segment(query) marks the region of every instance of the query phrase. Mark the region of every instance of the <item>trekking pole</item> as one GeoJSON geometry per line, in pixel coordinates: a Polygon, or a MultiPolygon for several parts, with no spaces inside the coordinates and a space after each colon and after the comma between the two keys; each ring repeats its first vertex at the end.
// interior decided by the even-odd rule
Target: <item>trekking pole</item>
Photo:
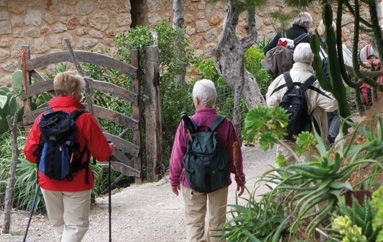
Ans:
{"type": "Polygon", "coordinates": [[[181,117],[184,122],[184,124],[185,130],[186,130],[189,137],[189,140],[192,142],[193,139],[192,138],[191,132],[193,132],[194,134],[193,124],[192,124],[190,119],[186,112],[184,110],[181,114],[181,117]]]}
{"type": "Polygon", "coordinates": [[[109,204],[109,210],[108,208],[109,212],[109,242],[112,242],[111,229],[111,209],[112,211],[111,204],[111,156],[108,161],[109,165],[108,163],[108,188],[109,204]]]}
{"type": "MultiPolygon", "coordinates": [[[[109,207],[108,205],[109,221],[109,242],[112,242],[111,229],[111,210],[112,212],[111,203],[111,160],[112,156],[110,156],[108,162],[108,199],[109,207]]],[[[112,143],[112,141],[108,139],[108,143],[112,143]]]]}
{"type": "Polygon", "coordinates": [[[32,207],[29,218],[26,229],[23,240],[23,242],[27,241],[26,240],[29,228],[32,217],[36,202],[38,196],[38,192],[39,192],[40,187],[37,183],[37,185],[34,198],[33,200],[32,207]]]}

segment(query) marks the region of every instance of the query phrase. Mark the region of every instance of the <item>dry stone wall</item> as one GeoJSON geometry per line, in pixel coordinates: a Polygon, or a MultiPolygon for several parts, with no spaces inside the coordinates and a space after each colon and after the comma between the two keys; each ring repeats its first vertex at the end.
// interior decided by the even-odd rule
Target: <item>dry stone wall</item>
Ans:
{"type": "MultiPolygon", "coordinates": [[[[113,49],[113,39],[116,34],[127,32],[132,24],[132,17],[139,19],[139,23],[152,26],[162,21],[172,22],[172,0],[27,0],[0,0],[0,84],[9,86],[12,73],[19,68],[20,54],[20,47],[25,44],[30,46],[32,58],[53,52],[63,51],[67,49],[64,39],[69,39],[74,50],[84,50],[113,49]],[[132,5],[141,9],[132,11],[132,5]]],[[[209,55],[218,42],[222,29],[226,4],[222,3],[207,4],[205,0],[184,0],[184,13],[186,32],[192,43],[192,47],[199,56],[209,55]]],[[[267,40],[273,37],[282,26],[270,17],[270,12],[287,11],[281,0],[273,0],[274,4],[269,4],[266,8],[256,10],[256,24],[258,35],[258,41],[267,40]]],[[[347,46],[351,47],[352,28],[352,16],[345,14],[342,20],[342,27],[345,33],[344,41],[347,46]]],[[[314,27],[316,27],[321,15],[321,7],[317,6],[306,10],[312,13],[314,20],[314,27]]],[[[246,35],[244,18],[246,13],[243,13],[237,31],[240,36],[246,35]]],[[[45,71],[51,70],[52,66],[45,71]]]]}
{"type": "Polygon", "coordinates": [[[20,56],[19,52],[22,45],[30,45],[31,58],[41,55],[53,52],[62,51],[67,49],[64,39],[70,39],[73,49],[88,50],[107,49],[113,47],[113,37],[117,34],[129,30],[131,24],[130,5],[130,1],[102,0],[30,0],[26,1],[22,0],[0,0],[0,85],[9,85],[11,75],[19,66],[20,56]]]}

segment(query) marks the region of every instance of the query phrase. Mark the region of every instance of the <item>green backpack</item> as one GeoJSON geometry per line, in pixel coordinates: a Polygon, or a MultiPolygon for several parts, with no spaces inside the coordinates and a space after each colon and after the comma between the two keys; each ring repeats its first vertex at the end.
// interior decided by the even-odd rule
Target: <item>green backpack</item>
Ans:
{"type": "Polygon", "coordinates": [[[218,135],[215,130],[226,117],[219,115],[215,120],[210,127],[202,126],[197,126],[192,118],[183,113],[183,118],[186,129],[189,135],[187,149],[187,151],[183,159],[183,164],[185,172],[186,178],[191,188],[195,191],[203,193],[209,193],[217,190],[223,187],[227,186],[230,175],[229,157],[225,149],[220,145],[218,135]]]}

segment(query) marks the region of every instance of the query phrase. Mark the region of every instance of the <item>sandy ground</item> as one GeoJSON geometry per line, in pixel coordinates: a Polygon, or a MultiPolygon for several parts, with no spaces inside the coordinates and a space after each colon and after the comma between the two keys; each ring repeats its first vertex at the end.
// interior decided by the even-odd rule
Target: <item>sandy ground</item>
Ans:
{"type": "MultiPolygon", "coordinates": [[[[185,237],[184,207],[183,202],[182,195],[176,197],[172,192],[167,178],[155,183],[135,184],[112,196],[112,241],[117,242],[173,242],[184,241],[185,237]]],[[[254,191],[254,184],[259,176],[265,171],[269,169],[274,163],[275,156],[273,151],[264,152],[257,146],[252,147],[243,147],[244,167],[247,178],[247,187],[250,191],[254,191]]],[[[103,198],[97,198],[96,204],[91,207],[90,228],[82,242],[103,242],[109,240],[109,222],[108,197],[103,198]]],[[[28,233],[27,242],[54,242],[54,238],[53,231],[46,217],[40,214],[35,214],[32,219],[28,233]]],[[[11,218],[11,230],[10,234],[0,234],[0,242],[22,242],[28,221],[29,215],[29,211],[13,211],[11,218]]],[[[229,204],[235,204],[236,198],[236,188],[235,183],[230,186],[229,193],[229,204]]],[[[262,186],[257,189],[256,194],[261,194],[267,190],[266,186],[262,186]]],[[[2,211],[1,215],[0,229],[2,229],[4,220],[2,211]]],[[[239,203],[244,204],[245,200],[240,198],[239,203]]],[[[245,194],[241,197],[248,198],[249,194],[245,194]]]]}

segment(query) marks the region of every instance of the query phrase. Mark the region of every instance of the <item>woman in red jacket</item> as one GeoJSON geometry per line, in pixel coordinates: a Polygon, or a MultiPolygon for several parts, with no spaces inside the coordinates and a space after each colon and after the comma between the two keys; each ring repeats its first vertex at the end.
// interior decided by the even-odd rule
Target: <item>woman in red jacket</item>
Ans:
{"type": "MultiPolygon", "coordinates": [[[[49,220],[52,224],[57,242],[74,242],[81,241],[87,230],[89,225],[89,216],[91,196],[92,189],[94,185],[94,176],[91,169],[81,169],[72,174],[70,179],[57,180],[51,179],[46,176],[40,171],[38,173],[38,184],[40,185],[44,198],[49,220]]],[[[105,137],[95,118],[90,113],[86,112],[77,118],[76,122],[77,128],[74,135],[75,142],[79,144],[79,151],[85,148],[90,152],[85,152],[82,158],[83,163],[87,162],[90,155],[100,161],[107,161],[112,155],[115,149],[113,143],[109,143],[105,137]]],[[[81,91],[85,85],[84,78],[71,72],[58,73],[54,79],[53,85],[56,96],[49,101],[49,108],[55,111],[61,110],[70,113],[79,109],[85,109],[85,106],[80,103],[82,96],[81,91]]],[[[25,156],[31,163],[36,163],[37,157],[33,154],[39,145],[41,134],[39,127],[40,115],[36,118],[28,135],[24,149],[25,156]]]]}

